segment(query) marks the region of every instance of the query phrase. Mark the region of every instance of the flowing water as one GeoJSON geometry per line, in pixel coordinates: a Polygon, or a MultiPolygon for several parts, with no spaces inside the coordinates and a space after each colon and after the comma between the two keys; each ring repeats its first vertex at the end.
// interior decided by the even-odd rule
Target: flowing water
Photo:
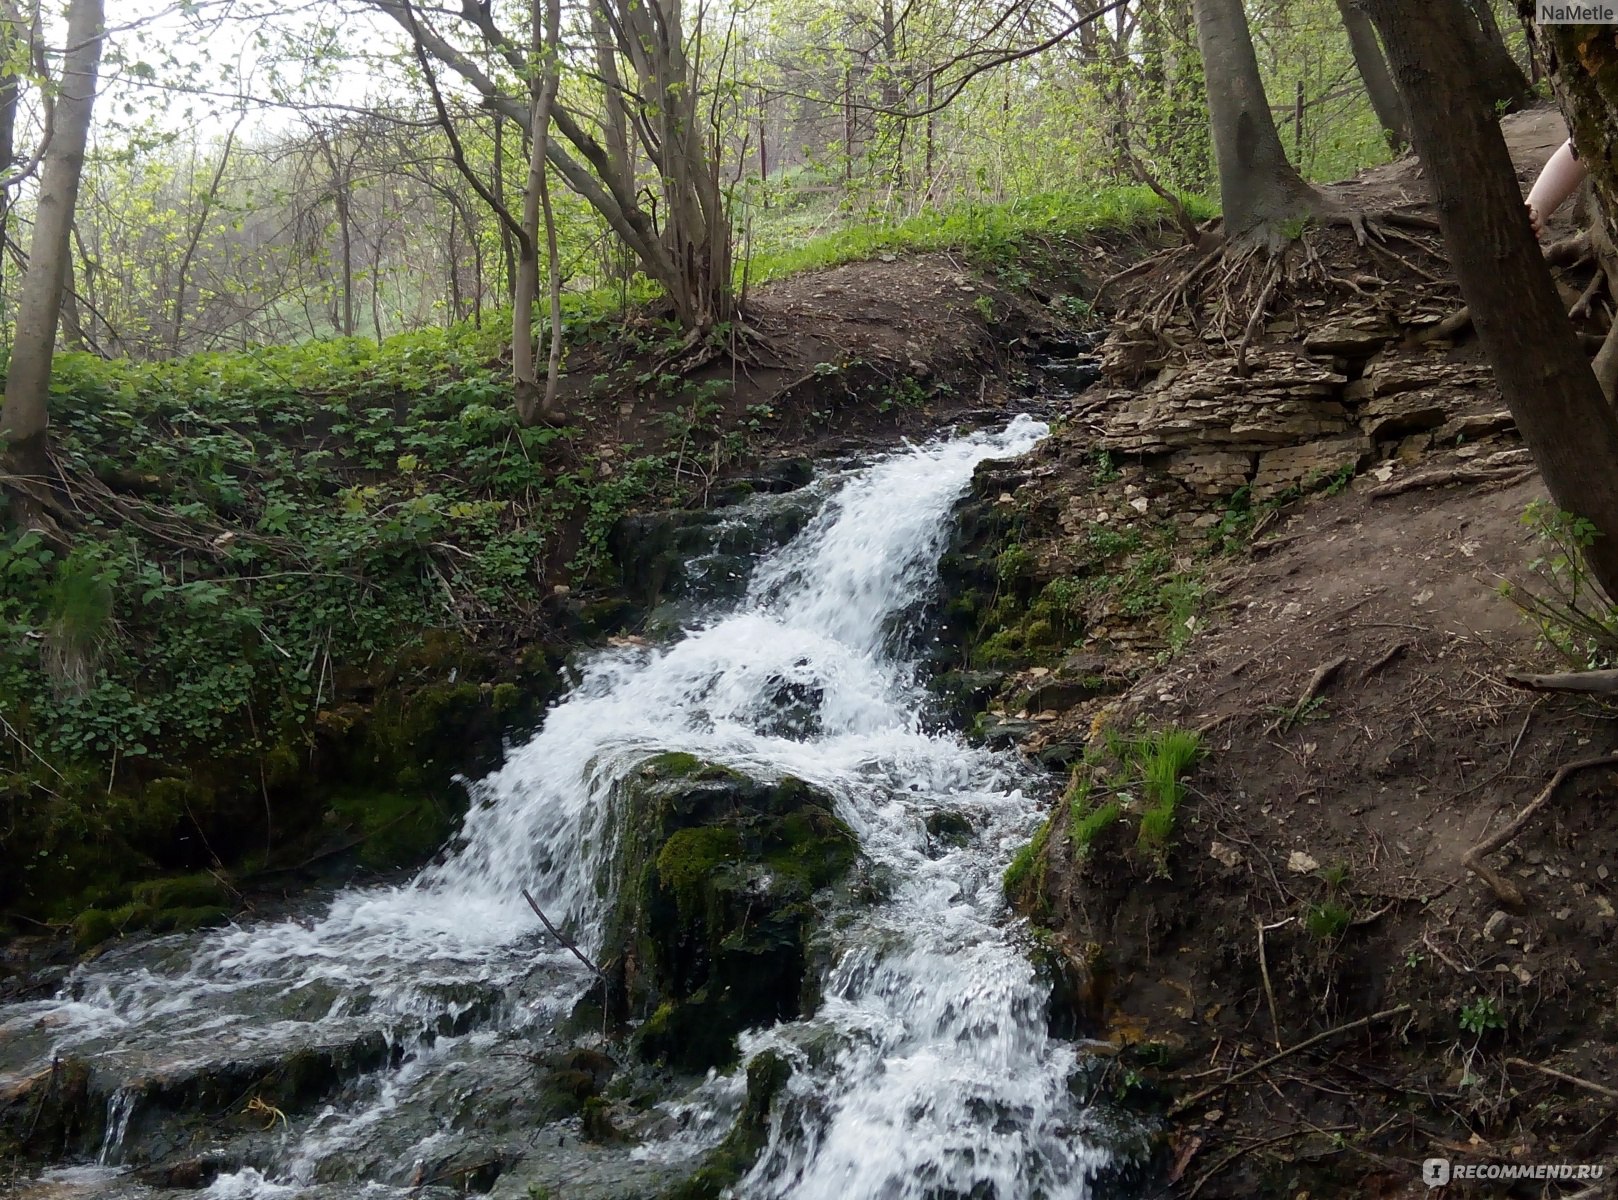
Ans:
{"type": "Polygon", "coordinates": [[[609,651],[592,661],[537,735],[473,790],[473,804],[454,850],[405,886],[345,891],[312,920],[252,924],[120,950],[78,970],[57,1000],[0,1010],[0,1084],[64,1053],[88,1057],[108,1108],[99,1164],[57,1173],[63,1195],[142,1195],[119,1171],[139,1130],[149,1155],[197,1145],[163,1133],[166,1112],[251,1103],[217,1081],[247,1081],[296,1052],[353,1081],[320,1111],[289,1119],[264,1111],[265,1128],[234,1147],[209,1196],[379,1195],[434,1179],[433,1168],[475,1144],[523,1161],[495,1185],[496,1195],[522,1196],[539,1181],[566,1197],[622,1194],[683,1173],[722,1135],[740,1099],[740,1074],[712,1079],[664,1107],[637,1147],[563,1151],[536,1137],[517,1099],[532,1087],[523,1052],[543,1044],[590,981],[570,956],[545,939],[518,893],[526,887],[589,948],[600,937],[602,876],[612,859],[614,785],[654,752],[681,750],[764,779],[796,775],[831,794],[885,892],[879,902],[833,914],[827,925],[832,964],[814,1017],[743,1036],[746,1054],[772,1048],[795,1063],[763,1156],[737,1193],[749,1200],[1079,1200],[1110,1153],[1069,1083],[1079,1066],[1073,1046],[1046,1036],[1046,990],[1029,966],[1001,897],[1000,873],[1038,820],[1037,782],[1014,757],[971,747],[927,721],[928,698],[912,657],[916,615],[932,590],[952,510],[979,462],[1026,453],[1046,428],[1020,417],[1005,430],[927,443],[819,484],[822,506],[803,532],[756,563],[745,597],[692,623],[670,645],[609,651]],[[941,847],[926,832],[930,814],[970,822],[967,844],[941,847]]]}

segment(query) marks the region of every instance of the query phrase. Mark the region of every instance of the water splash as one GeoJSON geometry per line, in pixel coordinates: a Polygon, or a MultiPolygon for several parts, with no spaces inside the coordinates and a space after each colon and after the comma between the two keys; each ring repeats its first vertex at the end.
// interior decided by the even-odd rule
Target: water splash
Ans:
{"type": "MultiPolygon", "coordinates": [[[[661,649],[627,648],[598,656],[533,739],[478,785],[455,851],[405,886],[344,892],[318,920],[228,929],[128,965],[114,955],[78,971],[64,1000],[0,1013],[0,1035],[50,1013],[54,1051],[177,1062],[211,1053],[353,1042],[356,1029],[378,1029],[400,1049],[403,1065],[380,1070],[368,1104],[315,1117],[277,1160],[222,1177],[210,1195],[282,1196],[290,1184],[338,1177],[331,1167],[406,1110],[431,1075],[480,1038],[544,1026],[585,983],[565,952],[540,943],[519,892],[527,887],[589,947],[597,946],[612,848],[614,786],[650,754],[676,749],[768,779],[796,775],[831,794],[890,893],[876,906],[838,914],[823,1002],[815,1017],[744,1037],[746,1053],[774,1047],[798,1063],[765,1152],[740,1193],[763,1200],[935,1200],[940,1197],[1076,1198],[1104,1158],[1068,1088],[1075,1052],[1045,1035],[1044,990],[1009,932],[999,873],[1038,817],[1016,758],[967,746],[923,720],[929,701],[905,652],[910,623],[931,587],[948,532],[947,513],[980,462],[1026,453],[1047,429],[1022,417],[1003,430],[914,447],[847,476],[800,535],[758,563],[744,598],[661,649]],[[971,825],[972,837],[952,849],[931,844],[926,819],[945,814],[971,825]],[[550,972],[551,987],[524,992],[537,961],[550,972]]],[[[702,1132],[638,1150],[641,1157],[688,1156],[718,1135],[702,1132]]],[[[129,1112],[109,1113],[108,1145],[115,1153],[129,1112]]],[[[436,1126],[415,1145],[424,1155],[443,1139],[436,1126]]],[[[736,1079],[706,1085],[735,1101],[736,1079]]]]}

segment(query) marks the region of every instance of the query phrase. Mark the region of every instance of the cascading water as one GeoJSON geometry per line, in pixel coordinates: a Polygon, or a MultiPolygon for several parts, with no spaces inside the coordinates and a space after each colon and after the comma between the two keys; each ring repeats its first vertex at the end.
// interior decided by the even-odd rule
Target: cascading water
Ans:
{"type": "MultiPolygon", "coordinates": [[[[83,1056],[118,1087],[101,1161],[116,1163],[140,1104],[128,1082],[182,1076],[199,1062],[274,1060],[291,1049],[324,1054],[370,1082],[347,1101],[267,1136],[211,1187],[213,1196],[292,1195],[331,1180],[406,1188],[482,1119],[474,1097],[496,1085],[480,1074],[507,1046],[556,1023],[589,981],[566,952],[539,938],[519,891],[527,887],[589,947],[600,935],[600,890],[612,859],[614,785],[653,753],[678,749],[766,780],[795,775],[832,795],[874,869],[891,882],[884,899],[832,921],[833,963],[814,1017],[743,1036],[744,1052],[774,1049],[796,1064],[764,1153],[737,1193],[752,1200],[1060,1200],[1085,1196],[1088,1176],[1108,1158],[1068,1086],[1077,1064],[1073,1047],[1046,1037],[1043,988],[1013,938],[1000,892],[1000,871],[1038,817],[1019,761],[927,729],[925,692],[905,651],[907,623],[930,588],[948,531],[946,516],[980,462],[1027,452],[1047,431],[1021,417],[1007,429],[914,447],[842,478],[806,530],[757,564],[746,597],[663,648],[629,648],[600,655],[534,738],[481,784],[454,851],[406,886],[344,892],[320,919],[244,926],[168,943],[162,955],[115,953],[78,971],[59,1000],[0,1010],[0,1084],[62,1053],[83,1056]],[[959,847],[937,847],[926,832],[930,814],[968,822],[974,833],[959,847]],[[434,1116],[401,1144],[395,1117],[416,1106],[434,1116]]],[[[642,1162],[687,1161],[724,1132],[709,1107],[735,1104],[739,1076],[711,1081],[678,1105],[688,1129],[617,1155],[642,1162]]],[[[99,1176],[106,1196],[126,1185],[99,1176]]]]}

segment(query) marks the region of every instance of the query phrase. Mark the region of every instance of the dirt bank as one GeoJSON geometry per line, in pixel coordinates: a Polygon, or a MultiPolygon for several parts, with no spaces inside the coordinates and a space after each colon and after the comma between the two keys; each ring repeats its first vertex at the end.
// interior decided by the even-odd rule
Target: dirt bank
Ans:
{"type": "MultiPolygon", "coordinates": [[[[1618,770],[1597,766],[1573,773],[1506,846],[1482,860],[1523,897],[1516,907],[1467,870],[1463,858],[1545,789],[1559,768],[1618,749],[1609,705],[1511,687],[1506,671],[1559,669],[1559,661],[1498,587],[1533,580],[1532,562],[1551,553],[1521,515],[1542,493],[1470,332],[1442,324],[1460,305],[1436,237],[1412,204],[1396,238],[1362,249],[1345,229],[1306,232],[1310,264],[1278,288],[1241,367],[1219,320],[1252,293],[1209,285],[1192,311],[1152,312],[1171,268],[1134,280],[1104,354],[1110,376],[1077,400],[1069,421],[1033,461],[984,485],[981,504],[1015,514],[995,594],[979,607],[975,665],[999,679],[980,729],[1073,769],[1076,783],[1012,885],[1067,982],[1064,1020],[1116,1047],[1109,1085],[1166,1118],[1161,1195],[1425,1196],[1420,1164],[1436,1156],[1462,1163],[1606,1163],[1618,1156],[1618,1009],[1614,1009],[1618,823],[1609,812],[1618,770]],[[1164,847],[1143,820],[1161,789],[1120,758],[1124,739],[1169,728],[1196,731],[1201,749],[1164,847]]],[[[1338,189],[1372,211],[1421,200],[1419,170],[1407,159],[1338,189]]],[[[1506,125],[1525,181],[1558,138],[1556,115],[1538,111],[1506,125]]],[[[1445,1195],[1506,1195],[1507,1184],[1454,1182],[1445,1195]]],[[[1587,1184],[1532,1183],[1510,1195],[1571,1195],[1587,1184]]]]}

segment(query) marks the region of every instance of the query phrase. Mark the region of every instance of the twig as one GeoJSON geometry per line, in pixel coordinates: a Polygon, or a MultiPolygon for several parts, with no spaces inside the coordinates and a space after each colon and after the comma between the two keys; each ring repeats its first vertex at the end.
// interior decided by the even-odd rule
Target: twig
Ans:
{"type": "Polygon", "coordinates": [[[591,973],[604,982],[606,977],[600,968],[569,938],[556,927],[544,913],[526,888],[520,893],[553,937],[576,957],[591,973]]]}
{"type": "Polygon", "coordinates": [[[1169,1111],[1169,1116],[1176,1116],[1191,1108],[1236,1082],[1268,1068],[1281,1060],[1345,1033],[1412,1012],[1412,1005],[1404,1004],[1334,1028],[1315,1035],[1226,1078],[1176,1103],[1169,1111]]]}
{"type": "Polygon", "coordinates": [[[1518,1058],[1506,1058],[1506,1064],[1536,1071],[1564,1082],[1578,1086],[1618,1101],[1618,1090],[1569,1074],[1541,1064],[1534,1063],[1518,1058]]]}
{"type": "Polygon", "coordinates": [[[1580,771],[1602,766],[1618,767],[1618,754],[1608,754],[1574,761],[1560,767],[1543,789],[1513,820],[1496,833],[1473,847],[1463,857],[1464,865],[1484,880],[1502,903],[1518,909],[1525,907],[1527,903],[1520,890],[1483,862],[1484,857],[1497,851],[1514,839],[1552,798],[1559,787],[1569,776],[1580,771]]]}
{"type": "Polygon", "coordinates": [[[1273,1038],[1277,1051],[1283,1050],[1276,1002],[1267,963],[1264,935],[1266,929],[1261,919],[1255,918],[1255,923],[1257,928],[1258,954],[1263,984],[1272,1021],[1273,1038]]]}
{"type": "Polygon", "coordinates": [[[1410,646],[1410,642],[1401,640],[1390,643],[1388,647],[1363,669],[1358,680],[1363,683],[1391,662],[1410,646]]]}

